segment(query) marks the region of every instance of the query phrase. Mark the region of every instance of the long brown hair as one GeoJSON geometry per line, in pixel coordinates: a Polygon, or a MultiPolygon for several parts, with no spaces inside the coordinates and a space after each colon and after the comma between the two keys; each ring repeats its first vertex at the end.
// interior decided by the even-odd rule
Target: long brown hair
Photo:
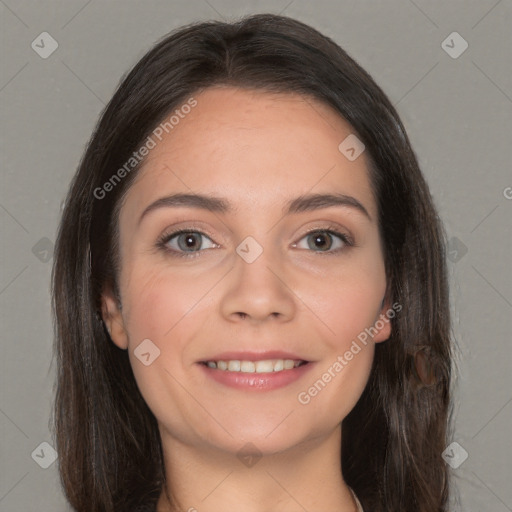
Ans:
{"type": "Polygon", "coordinates": [[[124,78],[100,118],[70,187],[58,234],[52,278],[58,374],[54,411],[54,424],[62,484],[70,504],[79,512],[129,510],[144,497],[157,497],[165,477],[161,444],[156,421],[135,384],[127,352],[114,346],[102,321],[100,297],[106,285],[116,290],[119,266],[117,213],[139,166],[126,173],[105,193],[99,193],[166,116],[197,92],[218,84],[300,94],[331,106],[349,123],[365,145],[370,164],[370,177],[377,201],[390,300],[403,308],[393,320],[390,340],[377,345],[372,371],[363,395],[343,423],[342,470],[347,484],[352,487],[368,512],[446,512],[449,476],[441,455],[445,447],[450,414],[451,347],[444,236],[430,193],[397,112],[373,79],[335,43],[312,28],[288,17],[260,14],[233,23],[209,22],[191,25],[170,34],[155,45],[124,78]]]}

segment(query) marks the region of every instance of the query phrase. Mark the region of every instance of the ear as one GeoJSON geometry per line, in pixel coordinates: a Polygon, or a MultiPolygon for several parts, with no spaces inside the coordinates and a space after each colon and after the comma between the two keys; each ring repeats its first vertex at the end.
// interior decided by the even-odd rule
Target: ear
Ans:
{"type": "Polygon", "coordinates": [[[374,327],[377,332],[373,337],[373,341],[377,343],[383,342],[390,338],[391,332],[391,320],[396,314],[395,308],[391,307],[390,300],[387,298],[385,298],[380,312],[374,324],[374,327]]]}
{"type": "Polygon", "coordinates": [[[102,292],[102,318],[113,342],[117,346],[122,349],[128,349],[128,338],[122,313],[120,300],[115,295],[110,287],[102,292]]]}

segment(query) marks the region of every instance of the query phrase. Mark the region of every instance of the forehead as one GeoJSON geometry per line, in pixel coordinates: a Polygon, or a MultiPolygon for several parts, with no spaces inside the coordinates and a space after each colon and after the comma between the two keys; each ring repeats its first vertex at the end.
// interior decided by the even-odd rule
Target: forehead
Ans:
{"type": "Polygon", "coordinates": [[[214,87],[193,96],[197,104],[181,117],[158,139],[153,136],[156,144],[147,157],[134,183],[128,193],[124,209],[134,215],[152,201],[172,192],[204,193],[227,197],[237,210],[249,204],[267,210],[282,204],[293,197],[310,192],[319,193],[339,192],[359,196],[372,215],[375,207],[367,170],[367,161],[364,153],[354,161],[349,161],[337,148],[343,140],[354,132],[350,125],[330,107],[314,99],[296,94],[273,93],[229,87],[214,87]]]}

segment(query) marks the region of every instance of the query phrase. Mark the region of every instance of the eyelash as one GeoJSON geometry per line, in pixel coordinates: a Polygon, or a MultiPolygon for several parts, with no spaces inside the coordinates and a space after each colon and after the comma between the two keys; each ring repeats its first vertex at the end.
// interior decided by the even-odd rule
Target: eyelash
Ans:
{"type": "MultiPolygon", "coordinates": [[[[169,248],[168,243],[174,238],[182,234],[196,234],[204,236],[208,238],[216,245],[211,236],[198,229],[193,227],[189,227],[170,232],[166,232],[161,235],[157,241],[156,245],[158,249],[162,250],[172,256],[183,258],[194,258],[199,256],[201,252],[208,249],[201,249],[197,251],[181,251],[169,248]]],[[[356,245],[353,240],[349,235],[339,232],[335,226],[330,225],[322,228],[315,228],[309,231],[302,236],[299,241],[315,233],[325,233],[339,238],[344,245],[340,248],[326,251],[312,251],[317,254],[322,255],[333,255],[342,252],[348,248],[356,245]]]]}

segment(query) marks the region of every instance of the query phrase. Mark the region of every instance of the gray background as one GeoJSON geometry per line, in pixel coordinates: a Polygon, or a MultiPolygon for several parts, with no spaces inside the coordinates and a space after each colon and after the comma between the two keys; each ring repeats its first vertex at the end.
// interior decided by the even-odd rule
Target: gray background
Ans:
{"type": "MultiPolygon", "coordinates": [[[[512,174],[511,169],[512,99],[511,53],[512,4],[509,0],[461,1],[396,0],[392,1],[253,1],[217,0],[157,1],[45,1],[0,0],[2,31],[0,93],[2,112],[2,186],[0,198],[0,222],[3,245],[0,290],[2,321],[0,419],[1,448],[0,511],[68,511],[60,487],[55,463],[45,470],[38,463],[50,462],[48,447],[38,448],[42,441],[54,445],[48,426],[54,375],[49,288],[52,246],[65,192],[99,114],[124,73],[164,34],[183,24],[212,18],[227,19],[253,12],[281,12],[310,24],[332,37],[372,75],[396,105],[408,131],[451,240],[449,264],[455,337],[458,342],[454,438],[470,456],[452,472],[459,497],[452,510],[468,512],[503,512],[512,510],[511,457],[512,390],[510,337],[512,300],[511,245],[512,174]],[[59,43],[56,51],[44,60],[30,45],[45,30],[59,43]],[[455,30],[470,46],[457,58],[451,57],[441,44],[455,30]]],[[[447,39],[452,52],[461,50],[461,41],[447,39]]],[[[464,452],[455,449],[455,460],[464,452]]]]}

